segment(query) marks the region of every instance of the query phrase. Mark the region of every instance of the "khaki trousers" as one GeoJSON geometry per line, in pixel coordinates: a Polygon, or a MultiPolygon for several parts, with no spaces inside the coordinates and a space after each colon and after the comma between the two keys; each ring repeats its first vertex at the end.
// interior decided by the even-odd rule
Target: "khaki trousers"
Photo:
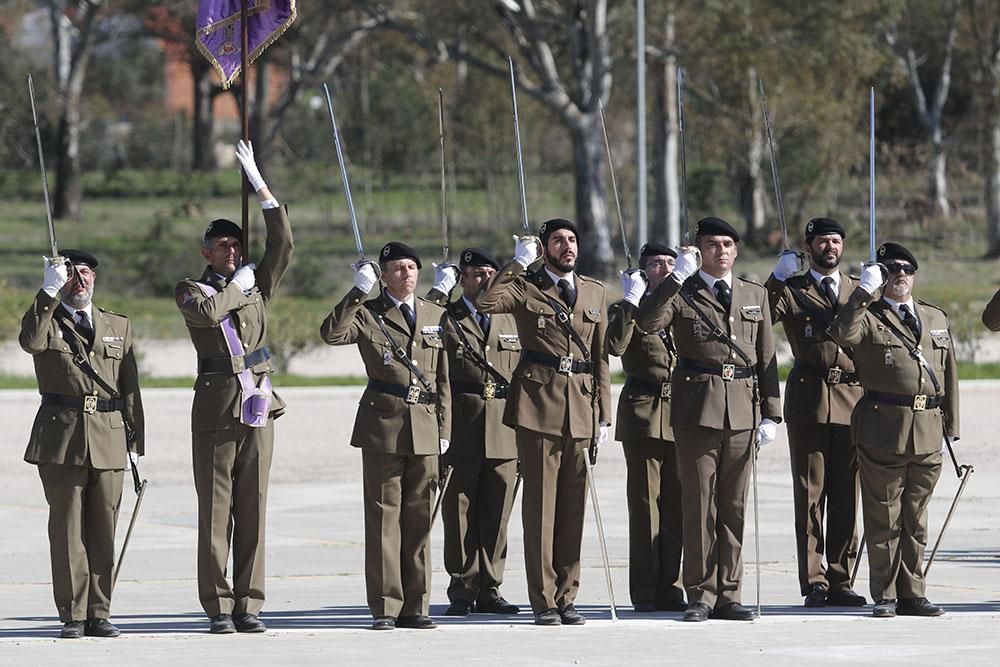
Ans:
{"type": "Polygon", "coordinates": [[[192,458],[195,486],[198,499],[198,538],[197,561],[199,599],[206,614],[211,617],[221,614],[259,614],[265,600],[265,525],[268,482],[273,450],[273,420],[269,419],[265,427],[257,428],[242,425],[234,429],[193,432],[192,458]],[[227,579],[227,567],[232,543],[233,567],[232,586],[227,579]]]}
{"type": "Polygon", "coordinates": [[[95,469],[88,465],[80,466],[40,463],[37,467],[49,509],[48,530],[54,599],[61,623],[109,617],[113,583],[113,569],[115,558],[115,529],[122,496],[124,471],[95,469]]]}
{"type": "Polygon", "coordinates": [[[858,551],[857,510],[859,487],[857,449],[851,439],[849,426],[825,424],[789,424],[787,426],[793,487],[794,519],[800,592],[804,597],[814,585],[821,585],[832,591],[850,591],[850,577],[858,551]]]}

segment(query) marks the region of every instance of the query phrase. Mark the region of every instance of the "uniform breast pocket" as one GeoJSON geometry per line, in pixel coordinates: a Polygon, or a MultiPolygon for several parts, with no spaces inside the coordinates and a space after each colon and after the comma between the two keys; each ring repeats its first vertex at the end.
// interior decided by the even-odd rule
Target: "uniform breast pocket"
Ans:
{"type": "Polygon", "coordinates": [[[421,361],[426,371],[433,372],[437,369],[439,355],[444,348],[443,340],[440,334],[423,334],[421,342],[421,350],[423,359],[421,361]]]}
{"type": "Polygon", "coordinates": [[[49,339],[48,352],[46,356],[47,365],[51,364],[50,369],[53,365],[56,373],[63,375],[74,375],[79,371],[72,360],[73,355],[69,346],[62,337],[54,335],[49,339]]]}
{"type": "Polygon", "coordinates": [[[513,370],[518,362],[521,354],[522,346],[518,335],[514,334],[500,334],[498,338],[497,346],[500,353],[500,360],[503,370],[509,372],[513,370]]]}
{"type": "Polygon", "coordinates": [[[117,377],[120,364],[123,357],[123,347],[110,344],[106,344],[104,350],[104,358],[105,364],[111,368],[112,372],[112,377],[117,377]]]}
{"type": "Polygon", "coordinates": [[[582,317],[585,327],[585,339],[589,339],[592,333],[602,322],[602,314],[600,308],[588,308],[583,311],[582,317]]]}
{"type": "Polygon", "coordinates": [[[762,308],[759,306],[745,306],[740,309],[740,313],[739,317],[742,323],[743,336],[743,340],[748,343],[754,343],[757,337],[759,328],[761,327],[764,319],[762,308]]]}
{"type": "Polygon", "coordinates": [[[934,359],[937,363],[939,369],[943,369],[947,361],[948,352],[951,345],[951,338],[948,330],[933,330],[930,332],[934,353],[934,359]]]}
{"type": "Polygon", "coordinates": [[[525,308],[534,321],[537,335],[544,336],[547,330],[551,329],[558,328],[558,324],[555,320],[555,310],[547,303],[539,299],[533,299],[529,298],[525,304],[525,308]]]}

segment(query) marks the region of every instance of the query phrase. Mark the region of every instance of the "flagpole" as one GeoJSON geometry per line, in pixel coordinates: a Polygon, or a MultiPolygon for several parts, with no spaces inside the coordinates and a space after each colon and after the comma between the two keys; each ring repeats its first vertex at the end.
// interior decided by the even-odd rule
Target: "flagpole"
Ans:
{"type": "MultiPolygon", "coordinates": [[[[249,40],[247,27],[248,15],[248,0],[242,0],[240,14],[241,36],[241,85],[242,89],[241,104],[242,139],[249,143],[249,114],[248,110],[249,88],[248,82],[249,66],[249,40]]],[[[249,182],[245,173],[241,169],[242,179],[242,225],[244,262],[249,256],[250,251],[249,206],[249,182]]]]}

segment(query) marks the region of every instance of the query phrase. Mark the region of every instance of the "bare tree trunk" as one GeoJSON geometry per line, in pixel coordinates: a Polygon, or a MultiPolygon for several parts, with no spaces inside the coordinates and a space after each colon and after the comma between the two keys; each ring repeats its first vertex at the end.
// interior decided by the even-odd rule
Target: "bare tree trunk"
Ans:
{"type": "Polygon", "coordinates": [[[760,233],[765,223],[765,197],[763,180],[764,136],[761,119],[762,110],[758,90],[758,76],[755,68],[751,66],[747,71],[748,98],[751,114],[748,141],[748,184],[749,189],[746,214],[748,214],[745,243],[749,246],[757,246],[761,243],[760,233]]]}
{"type": "Polygon", "coordinates": [[[939,121],[932,131],[931,141],[932,153],[929,174],[928,190],[936,212],[945,218],[951,217],[951,209],[948,197],[948,189],[946,168],[947,164],[947,151],[943,144],[943,132],[939,121]]]}
{"type": "Polygon", "coordinates": [[[580,233],[580,272],[597,277],[605,277],[611,275],[614,265],[614,255],[606,222],[608,218],[606,193],[604,187],[604,146],[597,114],[591,113],[580,116],[580,123],[571,129],[574,157],[574,172],[576,199],[576,220],[580,233]]]}
{"type": "Polygon", "coordinates": [[[997,89],[998,81],[989,79],[986,85],[992,85],[994,89],[989,102],[985,118],[983,155],[984,165],[984,191],[989,248],[986,257],[993,258],[1000,257],[1000,114],[1000,105],[997,100],[1000,93],[997,89]]]}
{"type": "Polygon", "coordinates": [[[654,139],[654,218],[650,236],[651,240],[675,246],[679,245],[681,236],[680,223],[681,198],[678,168],[678,155],[679,147],[676,91],[677,73],[677,59],[672,53],[674,48],[675,24],[674,11],[669,11],[666,22],[664,50],[665,54],[653,69],[654,106],[653,111],[654,139]]]}
{"type": "Polygon", "coordinates": [[[191,60],[194,85],[194,103],[192,123],[192,169],[198,171],[212,171],[217,167],[213,146],[214,125],[213,106],[214,94],[211,67],[204,58],[195,58],[191,60]]]}

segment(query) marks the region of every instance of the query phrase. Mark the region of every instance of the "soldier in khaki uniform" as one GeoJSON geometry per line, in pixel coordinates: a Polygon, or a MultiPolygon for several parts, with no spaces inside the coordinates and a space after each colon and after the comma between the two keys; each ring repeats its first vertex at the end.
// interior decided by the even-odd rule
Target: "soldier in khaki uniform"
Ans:
{"type": "Polygon", "coordinates": [[[41,399],[24,459],[37,466],[49,509],[48,528],[54,598],[62,624],[61,638],[78,638],[83,636],[114,637],[121,633],[108,620],[112,595],[115,529],[129,454],[144,454],[144,420],[130,323],[126,317],[95,307],[92,303],[98,261],[87,252],[66,249],[54,263],[46,259],[43,286],[23,318],[18,343],[32,356],[41,399]],[[87,361],[77,363],[77,354],[87,361]]]}
{"type": "Polygon", "coordinates": [[[176,303],[182,315],[199,359],[192,413],[192,455],[195,487],[198,498],[198,596],[209,619],[211,633],[263,632],[267,629],[258,616],[265,600],[265,521],[268,480],[273,448],[273,420],[284,413],[285,403],[271,390],[266,309],[288,267],[293,251],[292,233],[285,209],[280,207],[261,177],[250,146],[241,141],[236,153],[260,201],[267,230],[266,249],[259,265],[242,263],[243,243],[241,228],[226,219],[214,220],[204,234],[202,254],[208,265],[200,278],[180,280],[175,289],[176,303]],[[233,578],[231,586],[226,576],[231,540],[233,551],[233,578]]]}
{"type": "Polygon", "coordinates": [[[580,578],[580,554],[587,487],[585,459],[590,444],[606,442],[610,425],[610,392],[605,330],[606,296],[602,283],[575,273],[577,257],[577,229],[569,220],[553,219],[541,225],[540,234],[544,263],[535,273],[525,271],[538,255],[539,238],[525,236],[517,240],[514,260],[502,267],[477,295],[474,305],[480,312],[513,314],[523,353],[512,377],[503,422],[514,428],[524,487],[522,515],[528,593],[537,625],[583,624],[585,620],[574,606],[580,578]],[[559,314],[573,333],[560,323],[559,314]]]}
{"type": "Polygon", "coordinates": [[[384,289],[374,299],[363,300],[379,280],[371,261],[355,264],[354,286],[321,324],[321,338],[330,345],[357,344],[369,378],[359,406],[350,445],[361,448],[365,515],[365,567],[367,598],[375,631],[402,628],[431,629],[437,626],[428,616],[431,585],[430,544],[431,516],[439,464],[437,455],[448,448],[451,400],[448,379],[448,365],[441,322],[444,311],[440,306],[414,296],[421,261],[415,251],[404,243],[390,242],[380,250],[379,265],[384,289]]]}
{"type": "Polygon", "coordinates": [[[670,377],[676,358],[676,349],[667,330],[647,331],[636,328],[635,317],[639,302],[666,279],[674,267],[676,252],[663,244],[647,243],[640,251],[639,268],[644,271],[645,278],[635,270],[622,272],[623,300],[610,305],[607,338],[610,353],[621,357],[626,379],[618,404],[616,438],[622,442],[627,468],[627,498],[629,513],[629,574],[631,599],[636,612],[683,611],[687,608],[680,579],[683,524],[681,508],[681,483],[670,421],[670,377]]]}
{"type": "Polygon", "coordinates": [[[858,485],[857,452],[850,435],[850,416],[862,392],[850,351],[843,350],[828,334],[829,324],[856,286],[856,281],[839,270],[846,232],[836,220],[818,217],[806,223],[804,248],[810,264],[807,273],[792,276],[799,269],[799,256],[791,250],[782,254],[767,284],[772,321],[782,323],[796,361],[788,379],[784,402],[784,418],[788,431],[792,476],[799,583],[806,607],[839,606],[864,606],[865,599],[851,590],[850,577],[858,549],[857,522],[858,485]]]}
{"type": "Polygon", "coordinates": [[[507,552],[507,526],[512,507],[517,469],[517,453],[513,430],[504,425],[502,420],[510,377],[518,360],[521,348],[513,318],[507,314],[490,315],[476,311],[473,300],[480,287],[494,275],[500,266],[492,254],[480,248],[470,247],[462,251],[458,270],[463,294],[459,299],[447,304],[447,298],[455,284],[455,265],[445,264],[437,266],[435,283],[427,297],[445,306],[446,312],[441,321],[448,358],[449,377],[452,396],[452,432],[458,435],[441,461],[452,468],[452,476],[441,507],[444,532],[445,566],[451,577],[448,592],[450,603],[445,615],[464,616],[471,612],[513,614],[520,610],[500,595],[507,552]]]}
{"type": "Polygon", "coordinates": [[[922,560],[927,541],[927,507],[941,471],[943,434],[956,441],[959,436],[959,400],[957,366],[947,316],[942,310],[912,297],[917,261],[907,248],[887,241],[877,251],[878,260],[889,270],[887,285],[879,265],[869,263],[862,271],[860,282],[833,322],[831,333],[841,345],[852,347],[865,393],[852,413],[851,432],[858,449],[865,531],[875,618],[900,615],[937,616],[945,613],[926,599],[922,560]],[[881,299],[875,296],[882,287],[881,299]]]}
{"type": "Polygon", "coordinates": [[[697,249],[687,248],[679,255],[673,274],[639,305],[636,326],[646,331],[670,330],[679,355],[672,377],[671,424],[673,428],[682,482],[684,526],[684,581],[689,605],[683,620],[702,621],[709,619],[753,620],[753,611],[740,604],[743,569],[742,548],[746,497],[755,439],[758,447],[773,440],[781,418],[778,376],[766,290],[762,286],[732,275],[739,237],[730,224],[718,218],[704,218],[696,226],[697,249]],[[699,250],[705,264],[698,270],[699,250]]]}

